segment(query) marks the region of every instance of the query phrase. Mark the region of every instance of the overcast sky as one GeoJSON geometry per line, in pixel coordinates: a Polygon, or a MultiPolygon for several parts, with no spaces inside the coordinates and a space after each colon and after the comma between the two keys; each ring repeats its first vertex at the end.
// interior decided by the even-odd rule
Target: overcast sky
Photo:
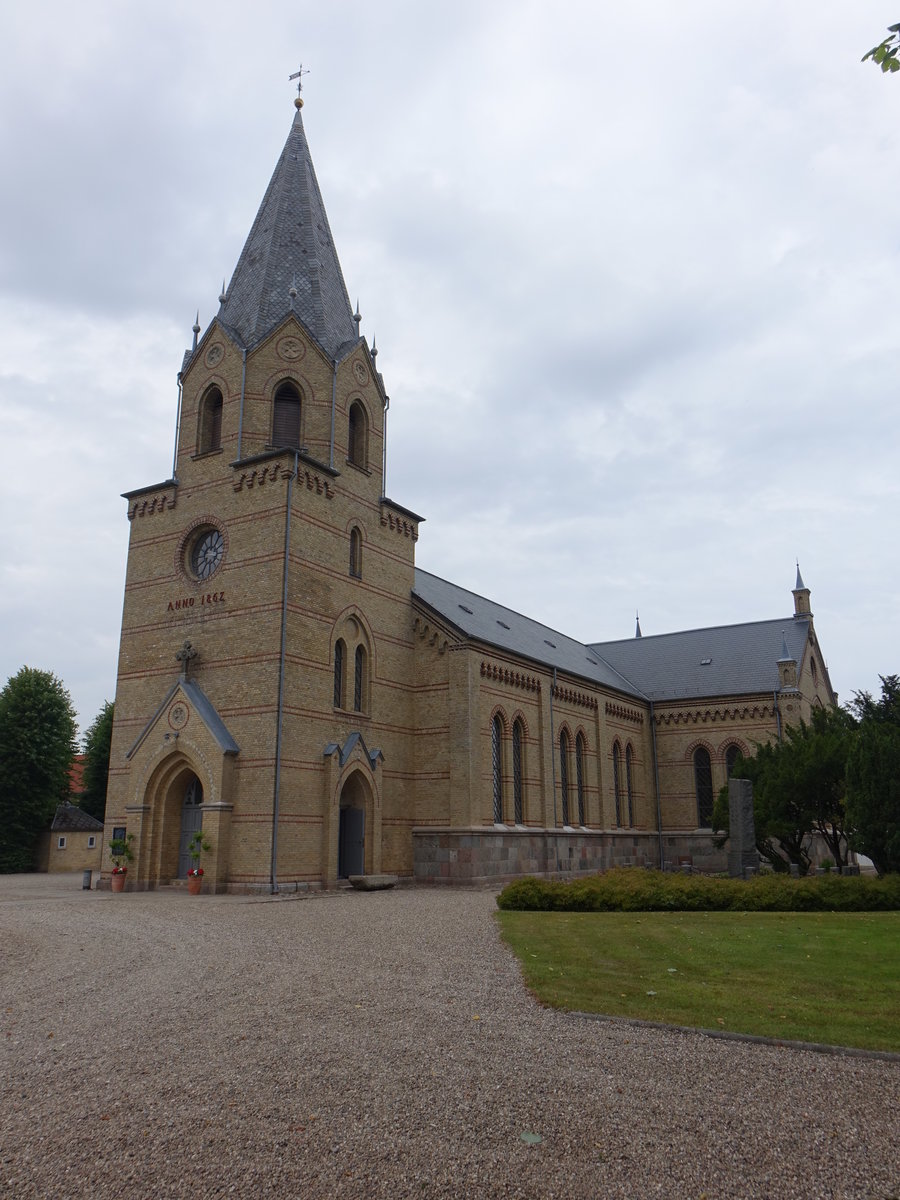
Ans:
{"type": "Polygon", "coordinates": [[[789,615],[798,557],[833,683],[844,700],[900,669],[897,377],[900,321],[900,81],[858,60],[900,14],[898,3],[749,0],[630,0],[457,0],[451,7],[404,0],[197,4],[34,0],[6,8],[0,56],[0,402],[3,457],[0,479],[0,683],[24,664],[53,671],[68,685],[84,729],[114,689],[128,528],[123,492],[170,477],[179,368],[197,307],[205,330],[237,258],[293,119],[291,73],[304,63],[304,122],[346,281],[391,396],[387,493],[422,516],[418,565],[585,641],[630,637],[638,609],[644,634],[789,615]]]}

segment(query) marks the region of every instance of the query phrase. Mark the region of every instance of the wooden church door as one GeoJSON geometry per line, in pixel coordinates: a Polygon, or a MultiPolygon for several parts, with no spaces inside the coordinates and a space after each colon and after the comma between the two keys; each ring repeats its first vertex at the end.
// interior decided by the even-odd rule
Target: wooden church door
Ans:
{"type": "Polygon", "coordinates": [[[189,844],[194,833],[202,829],[202,817],[201,806],[203,799],[202,785],[197,777],[193,776],[186,789],[182,807],[178,870],[178,878],[187,878],[188,870],[193,866],[189,850],[189,844]]]}

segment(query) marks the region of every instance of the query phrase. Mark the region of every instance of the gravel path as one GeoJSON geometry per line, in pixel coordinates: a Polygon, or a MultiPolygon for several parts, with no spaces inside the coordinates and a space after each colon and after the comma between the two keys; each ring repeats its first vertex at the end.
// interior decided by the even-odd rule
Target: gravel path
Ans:
{"type": "Polygon", "coordinates": [[[516,963],[498,940],[492,892],[472,890],[339,893],[290,900],[82,892],[78,877],[0,877],[0,1007],[4,1055],[0,1075],[0,1196],[49,1198],[168,1197],[604,1197],[900,1197],[900,1066],[890,1062],[815,1054],[573,1017],[539,1008],[522,988],[516,963]]]}

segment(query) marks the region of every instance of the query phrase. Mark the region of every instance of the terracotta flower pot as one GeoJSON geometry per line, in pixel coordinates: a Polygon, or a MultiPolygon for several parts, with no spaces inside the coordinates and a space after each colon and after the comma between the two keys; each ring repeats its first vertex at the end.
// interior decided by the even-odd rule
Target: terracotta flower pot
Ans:
{"type": "Polygon", "coordinates": [[[197,895],[201,894],[202,884],[202,876],[188,876],[188,891],[190,895],[197,895]]]}
{"type": "Polygon", "coordinates": [[[122,872],[112,874],[111,879],[111,890],[114,892],[123,892],[125,887],[126,873],[122,872]]]}

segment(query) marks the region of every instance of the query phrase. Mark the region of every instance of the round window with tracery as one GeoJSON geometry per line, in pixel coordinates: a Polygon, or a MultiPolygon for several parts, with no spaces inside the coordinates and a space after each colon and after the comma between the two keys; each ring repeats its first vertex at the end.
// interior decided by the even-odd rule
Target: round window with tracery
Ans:
{"type": "Polygon", "coordinates": [[[223,534],[218,528],[208,527],[199,531],[192,541],[188,556],[188,568],[191,575],[199,581],[204,581],[211,577],[222,563],[225,551],[225,543],[223,534]]]}

